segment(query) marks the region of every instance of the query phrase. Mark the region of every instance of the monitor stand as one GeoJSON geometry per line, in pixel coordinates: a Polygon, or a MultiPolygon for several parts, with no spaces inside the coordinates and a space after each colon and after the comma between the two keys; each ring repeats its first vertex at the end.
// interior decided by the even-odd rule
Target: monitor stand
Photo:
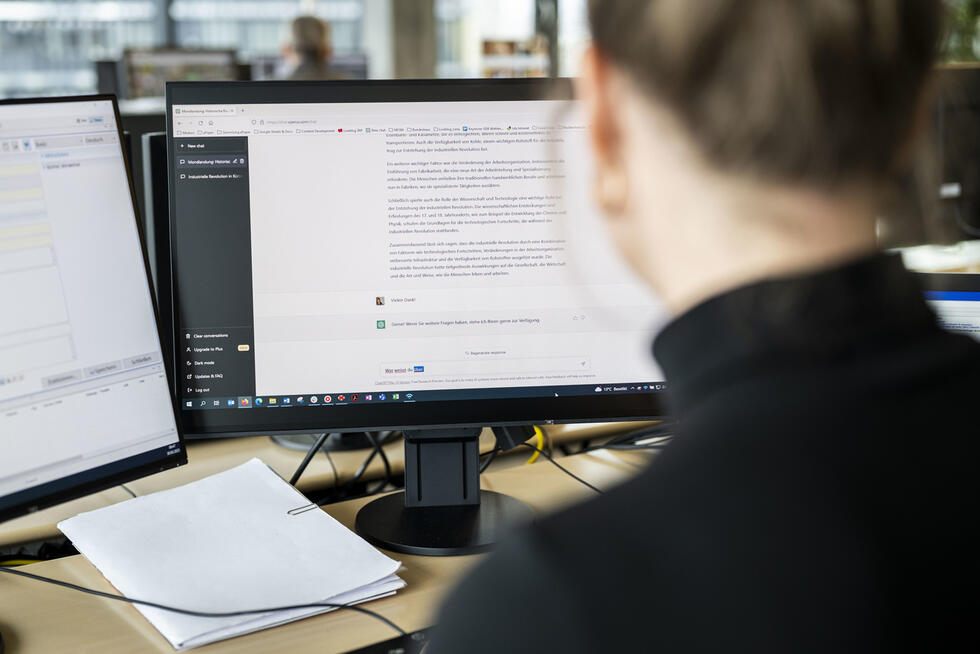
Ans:
{"type": "Polygon", "coordinates": [[[481,428],[404,431],[405,453],[405,490],[383,496],[362,507],[356,516],[355,527],[359,534],[374,545],[392,551],[416,555],[445,556],[468,554],[488,550],[512,525],[530,522],[534,516],[532,509],[521,501],[503,494],[480,489],[478,444],[481,428]]]}
{"type": "MultiPolygon", "coordinates": [[[[352,433],[331,433],[320,449],[327,451],[344,451],[366,449],[374,447],[362,431],[352,433]]],[[[306,452],[312,447],[318,438],[318,434],[290,434],[288,435],[275,435],[270,437],[274,443],[288,449],[306,452]]]]}

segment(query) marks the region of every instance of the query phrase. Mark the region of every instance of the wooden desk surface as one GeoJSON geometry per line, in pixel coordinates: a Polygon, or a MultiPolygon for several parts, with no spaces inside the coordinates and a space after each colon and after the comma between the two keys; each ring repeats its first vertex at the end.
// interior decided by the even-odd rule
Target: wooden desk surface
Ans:
{"type": "MultiPolygon", "coordinates": [[[[147,652],[173,653],[167,641],[130,605],[90,596],[35,581],[0,574],[0,628],[7,642],[8,654],[87,652],[103,654],[147,652]]],[[[226,652],[341,653],[395,636],[389,628],[369,616],[341,610],[196,649],[203,654],[226,652]]],[[[408,585],[394,596],[365,604],[410,632],[431,625],[443,594],[481,557],[423,557],[389,553],[404,564],[400,574],[408,585]]],[[[527,502],[540,516],[594,493],[541,459],[536,464],[489,471],[482,478],[483,488],[504,492],[527,502]]],[[[569,470],[602,488],[607,488],[637,473],[650,460],[650,453],[602,451],[560,459],[569,470]]],[[[80,556],[26,566],[27,571],[72,582],[107,592],[116,592],[93,566],[80,556]]],[[[326,506],[325,510],[351,529],[357,510],[368,500],[364,498],[326,506]]]]}
{"type": "MultiPolygon", "coordinates": [[[[287,449],[264,437],[218,439],[202,441],[188,441],[188,465],[128,483],[127,487],[139,496],[179,486],[234,467],[256,456],[288,480],[302,461],[305,452],[287,449]]],[[[111,505],[131,497],[119,486],[95,494],[0,524],[0,546],[31,542],[59,537],[58,522],[80,513],[111,505]]],[[[546,429],[554,442],[569,442],[585,440],[637,427],[637,422],[550,426],[546,429]]],[[[333,471],[326,457],[319,453],[312,461],[298,484],[301,491],[308,492],[333,487],[335,483],[333,471]]],[[[349,480],[367,457],[369,450],[331,452],[340,485],[349,480]]],[[[404,448],[401,439],[384,446],[394,474],[401,474],[404,469],[404,448]]],[[[383,479],[384,469],[379,457],[375,457],[362,477],[366,480],[383,479]]],[[[494,441],[490,431],[485,429],[481,439],[481,451],[490,450],[494,441]]]]}

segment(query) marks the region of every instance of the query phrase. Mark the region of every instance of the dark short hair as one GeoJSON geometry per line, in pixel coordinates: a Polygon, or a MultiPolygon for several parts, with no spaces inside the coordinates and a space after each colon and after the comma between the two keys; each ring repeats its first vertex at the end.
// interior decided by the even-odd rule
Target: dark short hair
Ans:
{"type": "Polygon", "coordinates": [[[834,187],[857,180],[876,183],[890,179],[907,150],[924,89],[937,53],[943,21],[943,0],[589,0],[590,20],[595,47],[681,120],[706,158],[719,167],[787,183],[834,187]]]}

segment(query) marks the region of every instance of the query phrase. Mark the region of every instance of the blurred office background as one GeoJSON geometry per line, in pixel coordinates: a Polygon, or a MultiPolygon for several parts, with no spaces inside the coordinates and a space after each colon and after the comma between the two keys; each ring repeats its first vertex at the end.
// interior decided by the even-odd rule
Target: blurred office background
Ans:
{"type": "MultiPolygon", "coordinates": [[[[574,76],[588,39],[586,0],[0,0],[0,98],[108,92],[119,96],[124,126],[132,135],[132,161],[141,162],[140,135],[164,129],[163,87],[166,80],[275,79],[289,75],[292,62],[281,55],[290,38],[290,22],[299,15],[314,15],[330,24],[333,69],[352,79],[574,76]]],[[[903,180],[881,224],[882,245],[907,247],[928,244],[908,252],[909,262],[921,269],[980,270],[980,63],[980,0],[949,0],[950,19],[942,57],[940,93],[933,111],[927,150],[920,154],[914,179],[903,180]]],[[[142,171],[139,165],[133,167],[139,204],[143,210],[142,171]]]]}
{"type": "MultiPolygon", "coordinates": [[[[288,22],[298,15],[314,15],[331,23],[333,51],[359,76],[363,76],[350,62],[363,61],[363,75],[372,78],[513,76],[573,74],[581,51],[587,41],[586,0],[7,0],[0,1],[0,97],[87,93],[100,89],[98,62],[122,62],[127,50],[181,49],[231,52],[242,76],[252,76],[246,69],[256,64],[267,77],[285,72],[274,64],[289,37],[288,22]]],[[[124,85],[119,91],[121,98],[138,95],[124,85]]],[[[150,64],[149,55],[143,55],[143,64],[150,64]]],[[[212,61],[220,68],[220,57],[212,61]]]]}

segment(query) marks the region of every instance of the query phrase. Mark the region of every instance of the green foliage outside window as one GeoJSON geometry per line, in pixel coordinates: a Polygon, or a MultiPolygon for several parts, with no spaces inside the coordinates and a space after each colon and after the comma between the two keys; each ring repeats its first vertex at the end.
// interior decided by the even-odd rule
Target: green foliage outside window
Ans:
{"type": "Polygon", "coordinates": [[[949,10],[947,33],[944,44],[942,59],[947,62],[969,62],[980,61],[980,0],[948,0],[949,10]]]}

